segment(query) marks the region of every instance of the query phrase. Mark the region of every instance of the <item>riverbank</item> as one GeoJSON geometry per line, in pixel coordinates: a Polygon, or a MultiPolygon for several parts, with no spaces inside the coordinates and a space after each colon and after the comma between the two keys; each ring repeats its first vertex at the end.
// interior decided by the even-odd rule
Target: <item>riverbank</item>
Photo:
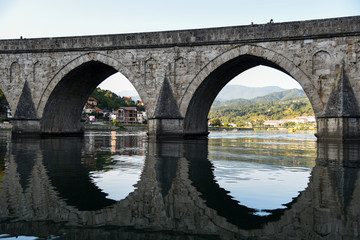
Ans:
{"type": "Polygon", "coordinates": [[[148,129],[147,126],[141,125],[127,125],[113,126],[109,125],[91,124],[86,124],[85,126],[85,130],[89,130],[108,131],[144,131],[148,129]]]}
{"type": "Polygon", "coordinates": [[[254,131],[254,128],[234,128],[218,127],[209,127],[209,129],[208,127],[209,131],[254,131]]]}

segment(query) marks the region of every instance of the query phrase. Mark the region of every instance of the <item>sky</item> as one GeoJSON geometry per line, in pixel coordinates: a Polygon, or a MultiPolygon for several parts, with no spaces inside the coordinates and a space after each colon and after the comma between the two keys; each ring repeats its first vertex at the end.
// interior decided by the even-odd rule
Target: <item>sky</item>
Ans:
{"type": "MultiPolygon", "coordinates": [[[[246,0],[154,0],[64,0],[0,0],[0,39],[15,39],[21,36],[26,38],[113,34],[158,31],[230,26],[267,23],[271,18],[276,22],[284,22],[317,19],[350,16],[360,15],[360,0],[304,0],[300,1],[280,0],[246,0]]],[[[296,81],[290,77],[273,69],[265,67],[257,67],[243,73],[228,84],[236,84],[259,87],[273,85],[285,88],[300,88],[296,81]]],[[[100,84],[100,88],[112,90],[116,92],[133,89],[132,85],[119,73],[100,84]]]]}

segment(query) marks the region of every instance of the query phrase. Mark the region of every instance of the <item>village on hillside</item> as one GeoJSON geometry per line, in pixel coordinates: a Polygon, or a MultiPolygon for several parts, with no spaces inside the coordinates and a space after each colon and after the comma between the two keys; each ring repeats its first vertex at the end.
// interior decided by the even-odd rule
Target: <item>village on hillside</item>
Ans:
{"type": "MultiPolygon", "coordinates": [[[[84,120],[87,122],[104,121],[116,121],[120,123],[131,124],[142,124],[147,123],[147,117],[145,111],[138,111],[136,107],[132,106],[124,106],[114,110],[104,109],[100,109],[98,106],[98,100],[92,97],[89,97],[86,104],[84,106],[82,115],[84,120]]],[[[143,106],[142,100],[137,100],[135,105],[143,106]]],[[[122,97],[126,101],[133,101],[131,97],[122,97]]]]}

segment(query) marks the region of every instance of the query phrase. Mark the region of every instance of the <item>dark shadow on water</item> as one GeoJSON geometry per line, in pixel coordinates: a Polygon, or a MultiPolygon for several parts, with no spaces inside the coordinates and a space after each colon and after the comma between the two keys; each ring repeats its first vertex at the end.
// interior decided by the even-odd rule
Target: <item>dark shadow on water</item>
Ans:
{"type": "Polygon", "coordinates": [[[107,198],[107,194],[101,191],[91,180],[88,169],[83,164],[82,150],[84,142],[82,138],[77,138],[53,138],[42,141],[41,146],[44,165],[47,169],[49,178],[53,186],[59,194],[60,197],[66,201],[68,205],[73,206],[82,211],[89,211],[101,209],[117,202],[107,198]]]}

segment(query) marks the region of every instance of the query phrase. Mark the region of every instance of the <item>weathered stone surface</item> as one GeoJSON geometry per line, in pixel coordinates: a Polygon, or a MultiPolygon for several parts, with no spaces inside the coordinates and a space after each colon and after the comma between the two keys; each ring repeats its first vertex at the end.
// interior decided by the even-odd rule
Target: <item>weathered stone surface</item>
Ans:
{"type": "MultiPolygon", "coordinates": [[[[235,76],[255,66],[264,65],[278,69],[292,76],[303,88],[309,98],[317,118],[349,117],[355,119],[359,116],[360,86],[360,41],[360,16],[352,17],[296,22],[191,30],[112,35],[54,38],[7,40],[0,40],[0,86],[8,101],[12,112],[27,116],[22,110],[32,102],[35,108],[29,112],[29,118],[40,120],[39,127],[32,129],[37,133],[74,133],[82,131],[79,112],[83,103],[96,85],[115,72],[120,72],[134,85],[145,105],[148,115],[154,119],[149,125],[149,134],[162,135],[207,135],[207,115],[213,101],[221,89],[235,76]],[[22,89],[28,89],[25,96],[22,89]],[[175,121],[176,126],[170,126],[175,121]]],[[[338,124],[331,120],[324,124],[320,123],[318,136],[322,138],[341,139],[360,135],[359,127],[353,126],[356,121],[352,119],[350,125],[338,124]],[[343,128],[340,132],[351,130],[356,132],[336,136],[339,132],[330,129],[343,128]]]]}
{"type": "Polygon", "coordinates": [[[358,117],[360,116],[359,109],[359,105],[355,95],[349,81],[346,76],[344,70],[342,69],[337,78],[334,84],[335,84],[333,91],[331,93],[325,109],[325,115],[328,117],[358,117]]]}
{"type": "Polygon", "coordinates": [[[182,118],[179,111],[175,98],[174,98],[170,83],[168,78],[166,76],[159,94],[155,109],[154,114],[151,118],[160,119],[175,119],[182,118]]]}
{"type": "Polygon", "coordinates": [[[19,101],[18,106],[16,110],[14,115],[14,119],[25,119],[32,120],[37,118],[33,101],[32,100],[31,92],[30,90],[27,82],[25,82],[19,101]]]}

